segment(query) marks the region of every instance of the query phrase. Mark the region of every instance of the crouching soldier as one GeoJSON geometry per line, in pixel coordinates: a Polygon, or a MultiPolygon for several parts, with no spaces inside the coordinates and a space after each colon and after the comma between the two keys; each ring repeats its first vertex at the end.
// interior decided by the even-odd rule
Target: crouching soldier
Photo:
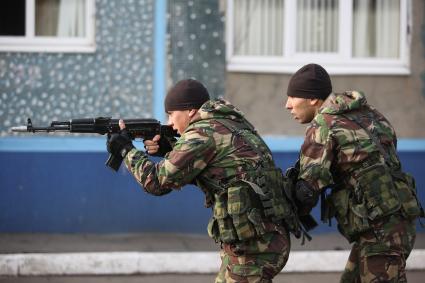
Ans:
{"type": "Polygon", "coordinates": [[[299,172],[296,188],[297,201],[311,208],[317,203],[318,197],[322,194],[322,219],[329,221],[333,217],[337,219],[339,232],[354,244],[340,282],[406,282],[405,268],[407,259],[414,245],[416,232],[415,219],[423,215],[423,210],[417,198],[414,180],[411,175],[403,172],[396,148],[397,144],[396,134],[392,126],[384,116],[368,104],[363,93],[356,91],[348,91],[341,93],[332,93],[331,79],[325,69],[316,64],[308,64],[297,71],[292,77],[288,86],[286,107],[299,123],[310,123],[301,150],[299,172]],[[328,187],[331,194],[326,195],[328,187]]]}
{"type": "Polygon", "coordinates": [[[182,188],[185,184],[196,184],[205,194],[205,205],[212,208],[212,217],[208,225],[208,233],[216,242],[221,243],[221,256],[222,264],[215,282],[270,282],[280,272],[287,262],[290,249],[289,231],[299,232],[296,217],[283,191],[283,181],[281,171],[275,165],[270,150],[239,110],[224,100],[211,100],[205,87],[196,80],[189,79],[178,82],[168,93],[165,99],[165,109],[168,116],[168,122],[181,136],[167,153],[159,136],[144,142],[148,154],[166,153],[163,159],[157,163],[152,162],[145,153],[134,148],[122,122],[120,126],[122,130],[120,134],[112,135],[108,140],[108,151],[114,154],[123,154],[126,166],[147,193],[160,196],[182,188]]]}

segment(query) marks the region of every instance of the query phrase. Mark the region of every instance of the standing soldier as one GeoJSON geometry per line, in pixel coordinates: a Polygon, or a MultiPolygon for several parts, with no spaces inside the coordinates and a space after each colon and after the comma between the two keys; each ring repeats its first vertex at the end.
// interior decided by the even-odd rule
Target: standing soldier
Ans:
{"type": "MultiPolygon", "coordinates": [[[[215,282],[272,282],[272,278],[278,274],[287,262],[290,246],[288,231],[297,229],[297,222],[293,212],[282,190],[283,186],[281,172],[275,165],[269,149],[240,111],[224,100],[211,100],[205,87],[196,80],[189,79],[178,82],[168,93],[165,99],[165,109],[168,115],[168,123],[181,135],[172,148],[158,164],[150,161],[145,153],[134,148],[122,122],[120,126],[122,130],[120,134],[112,135],[108,140],[108,151],[114,154],[123,154],[126,166],[147,193],[158,196],[170,193],[173,189],[180,190],[185,184],[196,184],[206,195],[205,205],[212,208],[213,215],[208,225],[208,235],[221,244],[221,256],[222,264],[215,282]]],[[[159,135],[144,143],[148,154],[157,154],[165,148],[161,142],[159,135]]]]}
{"type": "Polygon", "coordinates": [[[301,149],[299,164],[299,174],[296,186],[296,198],[308,211],[316,204],[320,194],[322,195],[322,220],[330,221],[333,216],[337,219],[339,232],[347,238],[350,243],[354,243],[340,282],[406,282],[405,264],[414,244],[416,232],[415,219],[424,214],[416,195],[415,185],[412,176],[403,172],[396,150],[397,141],[394,129],[385,117],[367,103],[363,92],[349,91],[339,94],[332,93],[332,85],[328,74],[325,69],[316,64],[308,64],[297,71],[292,77],[288,86],[286,107],[300,123],[311,123],[307,129],[305,139],[301,149]],[[325,196],[327,187],[331,193],[325,196]]]}

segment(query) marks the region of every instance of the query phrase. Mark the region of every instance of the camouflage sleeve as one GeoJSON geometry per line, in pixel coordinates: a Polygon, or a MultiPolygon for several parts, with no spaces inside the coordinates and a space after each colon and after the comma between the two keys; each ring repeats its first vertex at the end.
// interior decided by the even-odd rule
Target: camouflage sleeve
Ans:
{"type": "Polygon", "coordinates": [[[215,143],[212,137],[205,134],[199,130],[192,130],[183,134],[176,143],[172,151],[166,154],[164,158],[158,163],[151,161],[144,152],[134,149],[126,155],[125,163],[128,169],[145,190],[147,192],[154,195],[161,195],[169,193],[173,189],[179,189],[183,186],[192,182],[196,177],[208,164],[214,154],[215,148],[215,143]]]}
{"type": "MultiPolygon", "coordinates": [[[[332,173],[330,169],[334,158],[333,152],[334,142],[330,134],[329,128],[323,122],[323,124],[313,121],[312,125],[307,130],[304,142],[301,148],[300,159],[300,170],[299,179],[302,179],[308,182],[316,190],[320,191],[333,183],[332,173]]],[[[323,117],[319,117],[320,120],[323,117]]]]}

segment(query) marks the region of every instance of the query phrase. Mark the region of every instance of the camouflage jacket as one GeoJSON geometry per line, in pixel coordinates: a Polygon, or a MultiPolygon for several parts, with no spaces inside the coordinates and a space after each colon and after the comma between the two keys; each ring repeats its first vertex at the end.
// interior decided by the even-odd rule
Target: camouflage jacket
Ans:
{"type": "MultiPolygon", "coordinates": [[[[220,234],[230,234],[219,238],[222,242],[237,240],[242,240],[253,237],[255,233],[251,229],[245,230],[246,226],[241,219],[248,216],[238,216],[238,221],[241,227],[241,234],[245,231],[245,235],[232,235],[229,225],[223,222],[237,214],[248,214],[256,205],[249,199],[253,192],[252,183],[266,187],[274,184],[260,184],[257,180],[263,172],[272,171],[277,171],[270,150],[239,110],[227,102],[222,100],[210,101],[205,103],[191,121],[188,127],[178,140],[171,151],[158,163],[151,162],[144,152],[134,149],[127,155],[125,162],[127,167],[148,194],[163,195],[174,189],[178,189],[187,184],[195,184],[201,188],[206,196],[206,207],[214,206],[213,211],[215,219],[223,220],[219,225],[220,234]],[[239,125],[235,132],[228,128],[230,124],[239,125]],[[231,193],[226,191],[232,186],[231,193]]],[[[251,219],[258,219],[259,215],[250,215],[251,219]]],[[[281,209],[288,209],[288,206],[281,209]]],[[[279,201],[276,197],[274,201],[279,201]]]]}
{"type": "Polygon", "coordinates": [[[364,93],[353,91],[339,94],[331,94],[319,110],[313,121],[306,131],[306,136],[303,144],[301,148],[300,167],[301,165],[299,178],[307,181],[314,186],[315,189],[320,191],[341,181],[346,181],[345,183],[349,184],[349,174],[357,165],[373,157],[380,159],[382,158],[379,149],[373,142],[366,131],[357,124],[349,119],[344,115],[349,113],[353,115],[364,114],[371,118],[363,119],[362,123],[367,127],[378,133],[381,143],[387,151],[391,159],[391,166],[395,168],[400,168],[400,162],[397,156],[396,151],[397,140],[394,129],[384,116],[375,109],[368,105],[364,93]],[[344,180],[335,180],[335,176],[341,176],[344,180]]]}
{"type": "Polygon", "coordinates": [[[341,232],[351,241],[361,232],[369,229],[369,221],[394,213],[400,210],[408,216],[417,217],[420,212],[413,177],[401,171],[401,165],[396,151],[397,141],[394,129],[385,117],[367,103],[365,96],[361,92],[354,91],[338,94],[331,94],[325,101],[310,125],[307,129],[305,140],[301,149],[299,178],[305,180],[321,193],[330,186],[331,193],[324,203],[322,210],[322,221],[335,216],[341,232]]]}
{"type": "Polygon", "coordinates": [[[168,193],[173,189],[179,189],[185,185],[198,182],[202,189],[209,192],[210,188],[204,188],[202,184],[217,180],[224,182],[244,173],[248,170],[255,170],[261,162],[264,166],[274,167],[271,152],[257,135],[252,136],[263,152],[262,157],[253,151],[249,145],[242,140],[233,139],[230,131],[217,121],[217,119],[244,120],[242,112],[227,102],[220,101],[210,101],[203,105],[191,122],[188,127],[175,144],[172,151],[167,154],[159,163],[152,162],[144,152],[134,149],[126,156],[126,165],[137,180],[148,193],[155,195],[160,195],[168,193]]]}

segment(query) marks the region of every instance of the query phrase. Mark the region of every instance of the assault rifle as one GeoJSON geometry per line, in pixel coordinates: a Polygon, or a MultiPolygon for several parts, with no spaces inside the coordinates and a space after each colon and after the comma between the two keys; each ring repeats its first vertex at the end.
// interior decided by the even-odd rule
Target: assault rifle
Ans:
{"type": "MultiPolygon", "coordinates": [[[[39,132],[47,132],[45,133],[56,132],[83,133],[93,133],[102,135],[116,133],[120,132],[119,123],[119,119],[113,119],[109,117],[99,117],[95,118],[73,119],[67,121],[52,121],[49,127],[34,127],[31,120],[29,117],[26,126],[11,127],[11,131],[16,132],[30,132],[34,133],[39,132]]],[[[170,146],[171,141],[178,136],[177,132],[173,130],[171,126],[163,125],[156,119],[123,119],[127,130],[132,139],[138,138],[145,139],[151,139],[156,135],[161,135],[160,145],[165,138],[166,145],[170,146]]],[[[106,162],[106,165],[117,172],[123,160],[123,156],[115,156],[110,154],[106,162]]]]}
{"type": "MultiPolygon", "coordinates": [[[[300,163],[299,158],[296,162],[295,166],[291,167],[286,170],[285,175],[288,181],[283,191],[288,198],[291,202],[293,206],[297,211],[304,210],[302,206],[296,199],[295,192],[296,188],[296,184],[298,179],[300,163]]],[[[297,213],[298,218],[302,227],[301,228],[303,236],[304,236],[310,241],[312,237],[307,233],[319,225],[311,214],[304,214],[300,215],[297,213]]],[[[304,244],[304,237],[303,238],[302,244],[304,244]]]]}

